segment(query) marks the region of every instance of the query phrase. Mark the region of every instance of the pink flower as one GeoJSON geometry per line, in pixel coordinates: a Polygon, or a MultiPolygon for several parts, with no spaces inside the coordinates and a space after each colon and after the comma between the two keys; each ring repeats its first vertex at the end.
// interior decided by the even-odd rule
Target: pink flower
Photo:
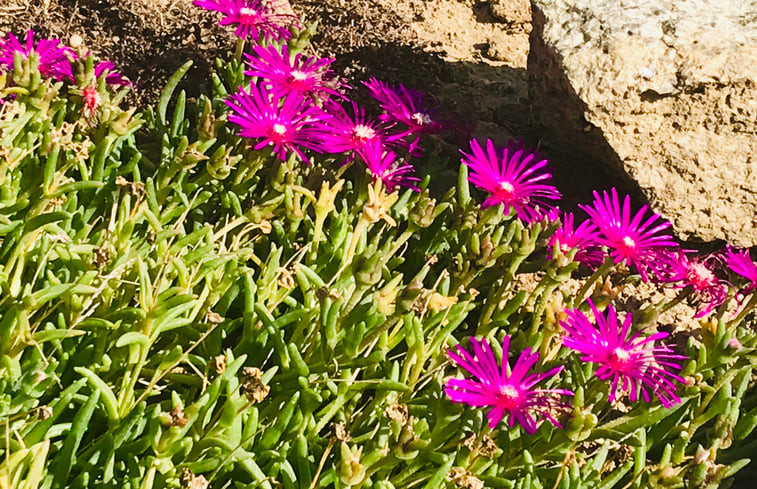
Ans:
{"type": "Polygon", "coordinates": [[[750,256],[749,250],[735,250],[729,246],[726,251],[725,259],[728,267],[737,274],[745,278],[750,282],[743,291],[744,294],[748,294],[757,288],[757,266],[750,256]]]}
{"type": "Polygon", "coordinates": [[[311,96],[334,95],[340,97],[344,96],[337,90],[346,86],[340,82],[332,71],[326,68],[335,60],[331,58],[323,58],[307,57],[300,53],[292,58],[285,43],[279,48],[272,46],[265,47],[259,45],[253,46],[254,56],[245,55],[249,69],[244,74],[253,77],[259,77],[261,82],[281,96],[295,92],[305,96],[311,96]]]}
{"type": "Polygon", "coordinates": [[[573,392],[563,389],[539,389],[533,387],[544,380],[558,374],[564,367],[557,367],[545,373],[533,374],[527,372],[538,362],[538,353],[532,353],[530,348],[523,351],[511,370],[508,362],[510,337],[506,335],[503,340],[501,367],[486,339],[480,341],[470,337],[473,350],[473,356],[458,345],[457,351],[449,350],[448,355],[452,361],[473,375],[474,379],[450,379],[445,386],[445,393],[454,402],[463,403],[475,407],[492,407],[487,414],[490,428],[494,428],[507,413],[509,417],[509,427],[513,427],[516,421],[521,425],[528,434],[534,434],[545,419],[555,426],[562,427],[555,417],[568,411],[571,406],[562,400],[560,396],[572,396],[573,392]]]}
{"type": "Polygon", "coordinates": [[[7,34],[4,38],[0,38],[0,68],[6,71],[12,70],[15,64],[14,59],[15,54],[18,53],[27,60],[33,52],[39,56],[39,70],[42,76],[60,81],[73,81],[73,77],[70,59],[76,58],[74,52],[68,47],[61,44],[59,40],[51,39],[41,39],[35,44],[33,30],[28,30],[23,43],[11,33],[7,34]]]}
{"type": "Polygon", "coordinates": [[[383,144],[378,140],[360,147],[357,151],[365,163],[368,170],[374,181],[380,180],[390,193],[397,187],[406,187],[414,190],[419,191],[418,187],[414,183],[421,180],[411,174],[414,172],[414,166],[402,161],[397,161],[397,156],[394,152],[387,150],[383,144]]]}
{"type": "Polygon", "coordinates": [[[323,136],[323,145],[326,153],[347,153],[346,159],[340,164],[346,164],[354,159],[358,151],[366,149],[368,145],[385,139],[385,127],[377,121],[368,119],[363,108],[358,106],[355,102],[351,102],[352,110],[351,116],[344,107],[335,103],[329,103],[325,105],[325,110],[332,116],[327,120],[328,129],[323,136]]]}
{"type": "Polygon", "coordinates": [[[106,84],[113,86],[132,86],[133,84],[130,80],[116,70],[115,65],[112,61],[103,61],[96,64],[94,70],[95,76],[99,78],[104,74],[106,78],[106,84]]]}
{"type": "Polygon", "coordinates": [[[630,198],[627,194],[621,207],[616,189],[612,188],[610,194],[603,192],[602,197],[594,190],[594,201],[592,205],[579,205],[580,208],[587,212],[600,231],[599,242],[610,249],[610,254],[616,263],[632,264],[636,266],[644,281],[648,280],[646,270],[652,261],[656,259],[658,252],[664,249],[677,247],[671,236],[662,232],[671,225],[654,212],[646,219],[645,214],[648,206],[644,205],[632,218],[630,198]]]}
{"type": "Polygon", "coordinates": [[[249,93],[241,88],[225,102],[232,110],[229,121],[240,126],[240,136],[260,140],[254,147],[257,151],[267,146],[272,146],[273,152],[281,161],[285,160],[288,152],[296,152],[304,162],[310,160],[302,150],[306,148],[321,153],[321,135],[324,129],[323,122],[328,116],[318,108],[310,104],[308,100],[300,96],[292,95],[283,98],[266,88],[251,84],[249,88],[249,93]]]}
{"type": "Polygon", "coordinates": [[[444,128],[444,124],[434,118],[435,109],[423,108],[423,93],[406,87],[400,83],[397,87],[393,87],[372,77],[368,82],[364,82],[371,96],[378,102],[384,112],[379,119],[391,125],[400,125],[399,132],[390,136],[388,141],[399,141],[408,136],[416,136],[414,141],[406,143],[406,147],[411,154],[418,155],[420,150],[418,146],[418,135],[425,133],[435,133],[444,128]]]}
{"type": "Polygon", "coordinates": [[[699,306],[694,318],[698,318],[707,315],[716,307],[724,303],[727,298],[729,283],[716,277],[713,268],[718,259],[714,254],[704,258],[693,256],[685,250],[660,252],[651,267],[654,271],[654,281],[665,284],[669,284],[678,289],[689,287],[696,295],[699,306]]]}
{"type": "Polygon", "coordinates": [[[482,204],[483,208],[504,203],[506,213],[514,209],[519,219],[528,223],[541,219],[554,207],[545,201],[561,199],[561,193],[552,185],[544,182],[552,178],[545,159],[536,161],[534,154],[521,149],[514,151],[508,148],[500,149],[496,148],[491,140],[487,140],[485,152],[476,139],[470,141],[471,155],[461,151],[464,157],[461,161],[471,169],[468,181],[491,194],[482,204]]]}
{"type": "Polygon", "coordinates": [[[225,25],[237,24],[235,35],[240,38],[251,38],[254,42],[263,37],[270,37],[275,40],[287,40],[293,36],[288,27],[300,24],[298,19],[281,6],[282,2],[278,1],[252,0],[194,0],[193,5],[202,8],[222,13],[225,17],[218,24],[225,25]]]}
{"type": "Polygon", "coordinates": [[[552,251],[554,258],[554,250],[557,246],[563,254],[567,254],[573,250],[577,250],[574,259],[579,262],[593,268],[602,264],[604,257],[604,253],[599,245],[598,236],[598,230],[595,224],[589,220],[585,220],[576,228],[574,228],[574,214],[567,212],[562,215],[561,225],[550,238],[548,250],[552,251]]]}
{"type": "Polygon", "coordinates": [[[646,403],[651,402],[651,396],[656,395],[666,409],[682,401],[675,394],[676,387],[675,382],[686,384],[684,379],[665,368],[681,369],[680,361],[687,357],[675,354],[668,346],[663,345],[655,346],[655,341],[667,337],[669,333],[659,332],[643,338],[638,331],[629,338],[632,321],[632,315],[628,312],[621,326],[613,306],[607,306],[607,318],[599,312],[593,303],[589,301],[597,326],[592,323],[580,310],[566,310],[567,319],[560,323],[567,333],[563,338],[563,345],[582,354],[581,360],[598,364],[594,375],[601,380],[612,379],[609,400],[612,404],[622,393],[628,393],[632,402],[637,401],[639,390],[646,403]]]}

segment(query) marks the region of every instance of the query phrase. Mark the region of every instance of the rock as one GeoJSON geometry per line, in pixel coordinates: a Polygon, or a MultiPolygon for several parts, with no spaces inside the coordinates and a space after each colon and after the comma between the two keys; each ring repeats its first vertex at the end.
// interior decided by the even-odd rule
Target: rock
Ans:
{"type": "Polygon", "coordinates": [[[491,16],[498,21],[513,24],[523,24],[531,21],[531,12],[528,0],[491,0],[489,5],[491,16]]]}
{"type": "Polygon", "coordinates": [[[757,0],[637,0],[633,2],[613,0],[532,0],[533,24],[528,70],[535,115],[548,131],[548,138],[577,158],[612,167],[633,180],[655,211],[671,221],[680,238],[708,241],[722,239],[740,246],[757,246],[757,0]]]}

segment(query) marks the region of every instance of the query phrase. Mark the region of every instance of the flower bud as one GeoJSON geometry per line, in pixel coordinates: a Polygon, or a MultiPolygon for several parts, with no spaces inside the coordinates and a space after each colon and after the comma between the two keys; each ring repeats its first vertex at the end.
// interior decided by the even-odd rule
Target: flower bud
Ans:
{"type": "Polygon", "coordinates": [[[356,259],[354,268],[356,281],[365,285],[374,285],[381,279],[382,269],[381,254],[377,252],[367,257],[363,255],[356,259]]]}
{"type": "Polygon", "coordinates": [[[409,215],[411,221],[417,226],[421,228],[427,228],[434,222],[434,213],[436,206],[436,200],[428,197],[428,190],[425,190],[412,210],[409,215]]]}
{"type": "Polygon", "coordinates": [[[209,99],[205,99],[205,103],[198,127],[198,136],[200,141],[207,141],[216,138],[218,124],[211,103],[209,99]]]}
{"type": "Polygon", "coordinates": [[[352,450],[346,442],[341,442],[341,458],[337,468],[337,472],[342,483],[348,486],[358,485],[363,482],[366,475],[366,470],[361,461],[362,447],[358,447],[352,450]]]}

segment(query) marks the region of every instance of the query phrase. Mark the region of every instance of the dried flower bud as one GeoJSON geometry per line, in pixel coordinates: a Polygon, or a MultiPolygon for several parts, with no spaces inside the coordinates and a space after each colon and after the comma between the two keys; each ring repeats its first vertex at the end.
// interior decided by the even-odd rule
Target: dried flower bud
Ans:
{"type": "Polygon", "coordinates": [[[209,481],[202,475],[195,475],[190,469],[186,468],[182,472],[180,479],[180,483],[183,488],[190,489],[207,489],[209,486],[209,481]]]}
{"type": "Polygon", "coordinates": [[[447,475],[451,481],[461,488],[466,489],[484,489],[484,483],[470,472],[462,467],[453,467],[447,475]]]}
{"type": "Polygon", "coordinates": [[[51,418],[53,415],[53,409],[47,405],[43,405],[36,408],[36,418],[41,421],[51,418]]]}
{"type": "Polygon", "coordinates": [[[408,407],[404,404],[397,403],[393,403],[385,409],[384,413],[386,417],[393,421],[397,421],[401,427],[406,424],[408,420],[408,407]]]}
{"type": "Polygon", "coordinates": [[[223,374],[226,370],[227,364],[226,355],[219,355],[214,358],[214,368],[215,372],[219,375],[223,374]]]}
{"type": "Polygon", "coordinates": [[[187,424],[188,420],[181,406],[177,405],[170,413],[170,426],[175,427],[183,427],[187,424]]]}
{"type": "Polygon", "coordinates": [[[351,435],[347,431],[345,427],[344,423],[340,422],[334,425],[334,433],[337,440],[345,442],[349,442],[351,439],[351,435]]]}
{"type": "Polygon", "coordinates": [[[219,324],[223,323],[224,319],[221,315],[215,312],[211,311],[210,311],[206,314],[205,318],[206,322],[210,324],[219,324]]]}
{"type": "Polygon", "coordinates": [[[292,272],[284,268],[279,268],[279,274],[278,285],[283,288],[289,290],[293,289],[295,286],[295,281],[292,272]]]}
{"type": "Polygon", "coordinates": [[[242,369],[242,382],[241,389],[243,393],[249,401],[258,402],[262,402],[268,395],[271,387],[263,383],[262,378],[262,371],[255,367],[246,367],[242,369]]]}

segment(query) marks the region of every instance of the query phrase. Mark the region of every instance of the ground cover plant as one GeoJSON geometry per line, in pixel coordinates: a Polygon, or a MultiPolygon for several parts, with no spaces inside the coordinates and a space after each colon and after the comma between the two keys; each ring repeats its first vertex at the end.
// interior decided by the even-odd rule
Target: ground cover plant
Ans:
{"type": "Polygon", "coordinates": [[[239,35],[238,49],[208,74],[213,91],[190,101],[179,87],[187,64],[169,81],[158,104],[141,112],[122,106],[127,91],[137,89],[109,62],[29,31],[0,39],[0,285],[0,422],[0,487],[192,487],[540,488],[727,487],[739,474],[755,474],[749,459],[757,448],[754,307],[757,302],[757,266],[748,251],[729,247],[705,257],[676,243],[663,219],[614,190],[598,192],[582,208],[588,219],[559,211],[559,183],[552,180],[546,157],[517,141],[504,148],[474,139],[462,150],[458,183],[442,195],[432,195],[424,168],[434,168],[433,134],[456,129],[415,90],[374,80],[351,88],[307,49],[315,26],[303,26],[286,4],[238,0],[196,0],[196,6],[214,11],[239,35]],[[681,302],[690,304],[696,327],[670,328],[658,318],[681,302]],[[625,300],[623,292],[643,284],[676,292],[663,301],[625,300]],[[375,107],[359,107],[349,96],[360,89],[375,99],[375,107]]]}

